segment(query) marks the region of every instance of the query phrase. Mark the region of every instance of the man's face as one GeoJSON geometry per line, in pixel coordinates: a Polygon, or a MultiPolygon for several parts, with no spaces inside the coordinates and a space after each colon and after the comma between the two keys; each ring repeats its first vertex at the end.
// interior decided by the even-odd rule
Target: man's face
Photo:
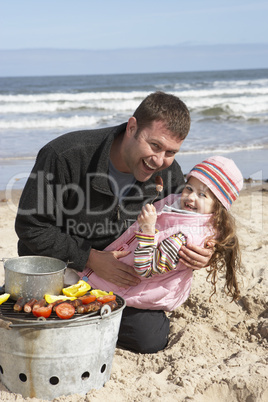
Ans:
{"type": "Polygon", "coordinates": [[[162,121],[154,121],[150,126],[139,131],[137,136],[137,124],[135,118],[130,118],[128,124],[122,153],[127,173],[132,173],[138,181],[145,182],[155,173],[164,169],[170,166],[174,160],[176,154],[179,150],[183,141],[176,137],[167,129],[162,121]]]}

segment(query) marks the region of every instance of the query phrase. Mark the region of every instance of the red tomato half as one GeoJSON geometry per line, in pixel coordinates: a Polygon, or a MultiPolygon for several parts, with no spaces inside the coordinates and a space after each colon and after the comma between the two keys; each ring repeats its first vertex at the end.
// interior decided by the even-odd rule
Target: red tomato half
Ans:
{"type": "Polygon", "coordinates": [[[103,295],[105,296],[101,296],[97,298],[97,301],[101,302],[103,304],[111,301],[116,300],[116,295],[103,295]]]}
{"type": "Polygon", "coordinates": [[[88,304],[94,301],[95,301],[96,297],[97,296],[91,295],[84,295],[86,296],[82,296],[77,299],[80,299],[81,300],[83,304],[88,304]]]}
{"type": "Polygon", "coordinates": [[[41,307],[33,307],[32,312],[34,316],[39,317],[43,317],[47,318],[50,317],[52,310],[52,306],[46,306],[41,307]]]}
{"type": "Polygon", "coordinates": [[[58,317],[62,319],[68,319],[72,317],[75,313],[75,307],[70,304],[66,302],[64,302],[56,306],[56,308],[55,311],[58,317]]]}

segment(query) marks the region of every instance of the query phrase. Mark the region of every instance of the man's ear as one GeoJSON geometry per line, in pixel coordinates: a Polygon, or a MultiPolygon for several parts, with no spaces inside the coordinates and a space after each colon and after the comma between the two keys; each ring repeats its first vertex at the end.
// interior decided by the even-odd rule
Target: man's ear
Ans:
{"type": "Polygon", "coordinates": [[[129,118],[126,129],[126,134],[131,137],[132,137],[136,134],[138,126],[137,128],[137,122],[136,118],[132,116],[132,117],[129,118]]]}

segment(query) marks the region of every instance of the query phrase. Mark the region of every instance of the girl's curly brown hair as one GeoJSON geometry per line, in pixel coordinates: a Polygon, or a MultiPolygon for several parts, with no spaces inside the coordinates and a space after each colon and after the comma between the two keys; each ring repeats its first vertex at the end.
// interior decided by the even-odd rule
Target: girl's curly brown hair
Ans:
{"type": "MultiPolygon", "coordinates": [[[[216,292],[216,285],[218,278],[218,272],[225,272],[225,277],[226,281],[224,290],[227,295],[232,297],[232,301],[239,299],[240,293],[237,278],[237,271],[239,271],[241,267],[241,254],[238,239],[236,233],[236,225],[233,216],[225,208],[218,199],[215,199],[215,210],[212,216],[211,221],[212,226],[214,229],[216,234],[216,238],[213,238],[214,248],[214,252],[210,260],[210,266],[208,269],[208,273],[207,280],[211,282],[213,286],[213,292],[210,297],[211,298],[216,292]]],[[[208,241],[213,239],[207,239],[208,241]]]]}

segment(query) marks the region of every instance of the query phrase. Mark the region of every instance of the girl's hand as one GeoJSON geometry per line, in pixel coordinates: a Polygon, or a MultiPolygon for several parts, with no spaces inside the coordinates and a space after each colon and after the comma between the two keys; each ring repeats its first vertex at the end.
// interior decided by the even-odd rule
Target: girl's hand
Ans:
{"type": "Polygon", "coordinates": [[[146,205],[142,207],[142,210],[137,219],[140,227],[141,231],[147,234],[154,235],[155,233],[155,228],[157,217],[156,209],[155,209],[154,205],[150,204],[146,204],[146,205]]]}

